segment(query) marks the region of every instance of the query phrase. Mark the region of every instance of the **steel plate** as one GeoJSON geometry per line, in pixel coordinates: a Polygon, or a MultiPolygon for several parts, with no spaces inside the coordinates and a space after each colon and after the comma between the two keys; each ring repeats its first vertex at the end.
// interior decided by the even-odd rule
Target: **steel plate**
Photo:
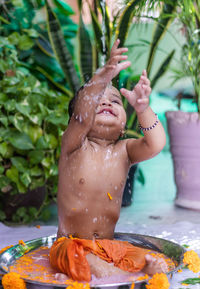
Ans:
{"type": "MultiPolygon", "coordinates": [[[[163,253],[174,261],[178,264],[174,270],[167,273],[169,277],[181,267],[185,248],[173,242],[163,239],[145,235],[134,234],[130,233],[115,233],[115,239],[129,242],[137,246],[149,249],[163,253]]],[[[26,250],[18,244],[10,248],[4,252],[0,256],[0,269],[5,273],[9,272],[9,267],[14,264],[16,260],[24,255],[27,251],[31,251],[40,247],[43,246],[51,247],[56,238],[56,235],[51,235],[53,236],[44,237],[32,240],[25,242],[26,246],[26,250]]],[[[28,289],[51,289],[66,288],[66,285],[61,285],[45,283],[25,279],[28,289]]],[[[132,282],[122,282],[124,283],[101,284],[96,285],[91,287],[95,288],[99,287],[104,288],[118,288],[122,286],[123,289],[127,286],[128,289],[131,286],[132,282]]],[[[142,288],[142,284],[144,284],[144,281],[135,281],[135,288],[142,288]]]]}

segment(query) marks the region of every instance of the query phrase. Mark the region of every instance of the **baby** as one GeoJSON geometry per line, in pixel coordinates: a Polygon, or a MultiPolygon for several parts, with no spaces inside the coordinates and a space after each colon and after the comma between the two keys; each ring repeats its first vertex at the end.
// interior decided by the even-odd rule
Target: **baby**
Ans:
{"type": "MultiPolygon", "coordinates": [[[[165,144],[165,134],[164,129],[149,105],[149,96],[151,92],[150,82],[144,70],[138,83],[132,91],[127,90],[123,88],[119,91],[111,85],[112,79],[131,64],[123,53],[127,52],[128,48],[119,48],[119,39],[112,46],[110,58],[103,68],[99,69],[87,84],[81,88],[76,96],[70,104],[71,116],[69,124],[62,138],[61,153],[59,164],[58,209],[58,239],[54,244],[50,253],[50,263],[61,272],[66,273],[73,279],[89,281],[91,272],[99,277],[105,276],[105,270],[108,275],[116,271],[126,273],[141,270],[146,273],[152,274],[168,270],[165,261],[156,260],[143,249],[139,248],[142,258],[139,266],[134,263],[135,269],[131,271],[122,266],[122,261],[116,260],[108,250],[106,242],[110,240],[109,249],[115,245],[113,240],[115,226],[119,217],[122,199],[122,195],[128,172],[131,165],[151,158],[158,154],[163,148],[165,144]],[[124,132],[126,121],[126,115],[120,93],[125,97],[136,112],[144,137],[137,139],[120,139],[124,132]],[[77,272],[83,271],[82,276],[73,274],[71,267],[78,267],[77,272]],[[82,268],[85,266],[90,270],[88,277],[84,278],[87,274],[82,268]]],[[[127,249],[122,249],[122,255],[126,253],[127,249]]],[[[120,252],[121,248],[116,251],[120,252]]]]}

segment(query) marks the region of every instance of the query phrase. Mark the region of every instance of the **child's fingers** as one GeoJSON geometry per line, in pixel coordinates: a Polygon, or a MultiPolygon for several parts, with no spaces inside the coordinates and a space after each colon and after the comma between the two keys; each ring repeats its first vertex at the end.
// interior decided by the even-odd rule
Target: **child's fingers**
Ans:
{"type": "Polygon", "coordinates": [[[150,81],[147,77],[142,75],[140,78],[141,82],[146,85],[149,85],[150,87],[150,81]]]}
{"type": "Polygon", "coordinates": [[[121,88],[120,91],[123,96],[124,96],[129,102],[132,97],[133,93],[133,92],[124,88],[121,88]]]}
{"type": "Polygon", "coordinates": [[[118,38],[114,43],[111,49],[111,54],[113,54],[117,48],[120,42],[120,41],[118,38]]]}
{"type": "Polygon", "coordinates": [[[147,98],[141,98],[137,99],[137,103],[142,104],[148,104],[149,102],[149,98],[145,97],[147,98]]]}
{"type": "Polygon", "coordinates": [[[145,69],[144,69],[142,73],[143,76],[147,77],[147,73],[145,69]]]}
{"type": "Polygon", "coordinates": [[[122,70],[126,69],[127,68],[131,65],[131,62],[129,61],[125,61],[118,64],[118,73],[122,70]]]}
{"type": "Polygon", "coordinates": [[[149,96],[151,92],[151,87],[148,85],[143,84],[142,87],[143,90],[146,97],[148,95],[149,96]]]}
{"type": "Polygon", "coordinates": [[[126,55],[115,55],[117,56],[113,56],[110,60],[109,63],[112,64],[116,64],[121,61],[125,60],[129,57],[126,55]]]}
{"type": "Polygon", "coordinates": [[[111,57],[117,55],[122,55],[120,54],[128,52],[128,48],[124,47],[116,49],[113,51],[111,51],[111,57]]]}

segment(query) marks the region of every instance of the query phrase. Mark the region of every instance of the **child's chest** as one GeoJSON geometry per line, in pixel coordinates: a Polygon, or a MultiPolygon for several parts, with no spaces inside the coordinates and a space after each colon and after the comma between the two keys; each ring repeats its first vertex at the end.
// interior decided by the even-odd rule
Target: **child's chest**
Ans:
{"type": "Polygon", "coordinates": [[[70,181],[71,185],[76,188],[76,192],[82,192],[86,191],[95,192],[102,192],[109,193],[112,195],[119,195],[123,189],[126,179],[128,171],[129,164],[126,158],[123,154],[110,149],[96,150],[92,150],[86,149],[85,151],[81,150],[76,153],[72,158],[68,160],[66,167],[65,176],[66,174],[66,180],[70,181]]]}

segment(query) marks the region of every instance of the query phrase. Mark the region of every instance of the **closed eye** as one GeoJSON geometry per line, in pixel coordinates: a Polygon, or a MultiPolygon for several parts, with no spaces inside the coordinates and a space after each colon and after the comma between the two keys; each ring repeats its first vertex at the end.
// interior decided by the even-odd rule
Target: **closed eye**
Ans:
{"type": "Polygon", "coordinates": [[[113,103],[121,104],[120,101],[116,100],[112,100],[112,104],[113,103]]]}

